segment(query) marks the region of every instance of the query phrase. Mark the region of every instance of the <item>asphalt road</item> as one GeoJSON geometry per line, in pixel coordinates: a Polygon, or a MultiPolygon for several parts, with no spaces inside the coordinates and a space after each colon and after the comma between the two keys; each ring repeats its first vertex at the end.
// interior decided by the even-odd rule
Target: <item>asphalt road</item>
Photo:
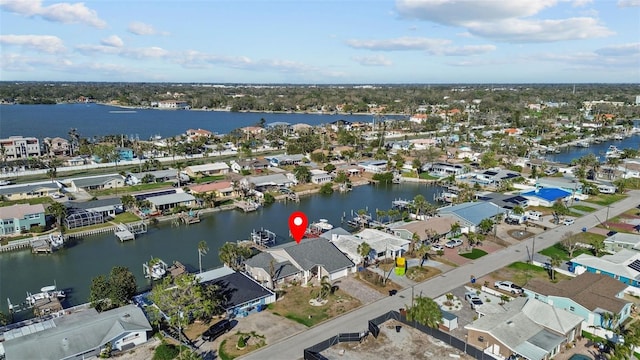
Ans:
{"type": "Polygon", "coordinates": [[[383,298],[343,315],[291,336],[245,356],[241,359],[302,359],[303,349],[313,345],[336,334],[344,332],[357,332],[367,330],[367,321],[391,310],[411,306],[412,289],[416,296],[421,295],[427,297],[434,298],[468,283],[472,274],[478,278],[517,261],[526,261],[535,240],[535,251],[546,248],[559,241],[562,235],[568,231],[576,233],[582,231],[582,228],[591,228],[607,218],[607,210],[609,219],[616,216],[640,204],[640,191],[636,190],[628,192],[628,197],[618,202],[577,219],[573,225],[557,227],[502,250],[492,253],[431,279],[407,289],[400,291],[396,296],[383,298]]]}

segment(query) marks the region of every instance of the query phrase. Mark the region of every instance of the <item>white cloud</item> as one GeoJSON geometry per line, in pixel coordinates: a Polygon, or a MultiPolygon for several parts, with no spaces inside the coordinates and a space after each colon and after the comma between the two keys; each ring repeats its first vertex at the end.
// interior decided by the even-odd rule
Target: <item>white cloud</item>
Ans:
{"type": "Polygon", "coordinates": [[[364,49],[376,51],[387,51],[410,50],[430,50],[442,46],[446,46],[450,44],[451,40],[442,39],[407,37],[402,37],[402,38],[379,40],[359,40],[353,39],[345,41],[347,45],[353,48],[360,49],[364,49]]]}
{"type": "Polygon", "coordinates": [[[595,53],[606,56],[640,56],[640,42],[636,43],[630,43],[624,44],[612,45],[595,50],[595,53]]]}
{"type": "Polygon", "coordinates": [[[102,40],[101,39],[101,44],[106,46],[119,47],[123,47],[124,43],[122,39],[116,35],[112,35],[102,40]]]}
{"type": "Polygon", "coordinates": [[[65,48],[62,40],[56,36],[44,35],[0,35],[0,44],[6,45],[19,46],[41,52],[52,53],[61,53],[65,51],[65,48]]]}
{"type": "Polygon", "coordinates": [[[620,7],[640,7],[640,0],[618,0],[617,6],[620,7]]]}
{"type": "Polygon", "coordinates": [[[353,60],[364,66],[390,66],[394,63],[390,60],[381,55],[377,55],[375,56],[352,57],[352,61],[353,60]]]}
{"type": "Polygon", "coordinates": [[[75,49],[79,52],[85,55],[92,56],[96,54],[103,54],[116,55],[128,58],[139,59],[166,58],[169,58],[173,55],[168,51],[159,47],[135,48],[116,47],[109,45],[78,45],[75,49]]]}
{"type": "Polygon", "coordinates": [[[493,51],[497,48],[493,45],[468,45],[464,46],[458,46],[448,47],[441,49],[437,52],[432,53],[436,55],[455,56],[465,56],[476,55],[485,53],[493,51]]]}
{"type": "Polygon", "coordinates": [[[594,1],[592,0],[573,0],[572,5],[574,7],[582,7],[592,3],[594,1]]]}
{"type": "MultiPolygon", "coordinates": [[[[537,1],[523,0],[476,0],[472,1],[456,0],[396,0],[396,8],[402,17],[429,21],[448,26],[464,27],[472,35],[484,37],[499,41],[520,43],[537,42],[549,42],[580,39],[585,39],[608,36],[614,33],[603,25],[595,17],[578,17],[562,19],[539,19],[531,18],[544,10],[550,8],[565,0],[541,0],[537,1]]],[[[574,5],[583,6],[592,0],[572,0],[574,5]]],[[[639,0],[620,0],[630,2],[639,0]]]]}
{"type": "Polygon", "coordinates": [[[97,12],[86,7],[84,3],[55,3],[48,6],[43,6],[41,0],[0,0],[0,8],[6,11],[26,16],[32,17],[39,16],[49,21],[68,24],[79,23],[98,28],[106,28],[106,22],[98,17],[97,12]]]}
{"type": "Polygon", "coordinates": [[[130,32],[136,35],[141,35],[145,36],[150,35],[154,35],[158,34],[158,31],[151,25],[145,23],[139,22],[134,22],[130,23],[127,29],[130,32]]]}

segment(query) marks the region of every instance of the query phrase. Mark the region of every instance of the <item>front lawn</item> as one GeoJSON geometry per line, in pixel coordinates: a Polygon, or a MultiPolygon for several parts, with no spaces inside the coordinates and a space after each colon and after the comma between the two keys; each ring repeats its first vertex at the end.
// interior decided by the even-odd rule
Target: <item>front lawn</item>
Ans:
{"type": "Polygon", "coordinates": [[[268,308],[273,314],[288,318],[309,327],[311,327],[326,319],[333,317],[360,306],[360,301],[348,295],[339,289],[327,297],[328,301],[325,305],[319,306],[313,306],[308,301],[317,297],[319,286],[308,287],[296,286],[291,286],[284,289],[280,299],[274,303],[270,304],[268,308]]]}
{"type": "Polygon", "coordinates": [[[623,194],[601,194],[597,195],[590,195],[588,199],[583,201],[593,203],[604,206],[607,206],[612,204],[627,197],[627,195],[623,194]]]}
{"type": "Polygon", "coordinates": [[[589,213],[594,211],[597,209],[588,206],[582,205],[574,205],[569,208],[584,212],[589,213]]]}
{"type": "MultiPolygon", "coordinates": [[[[554,245],[543,250],[539,252],[541,254],[550,257],[550,258],[557,257],[564,261],[568,261],[571,259],[568,254],[564,249],[561,244],[554,244],[554,245]]],[[[574,251],[573,256],[575,257],[579,255],[584,253],[591,254],[592,252],[588,249],[580,249],[574,251]]]]}
{"type": "Polygon", "coordinates": [[[475,248],[469,253],[460,253],[459,255],[468,259],[477,259],[488,254],[484,251],[480,249],[475,248]]]}
{"type": "Polygon", "coordinates": [[[123,212],[123,213],[116,215],[114,219],[112,221],[116,223],[125,223],[136,222],[140,220],[140,218],[136,215],[130,212],[123,212]]]}
{"type": "Polygon", "coordinates": [[[437,180],[441,178],[433,176],[428,173],[424,172],[426,173],[421,173],[419,176],[420,179],[431,180],[437,180]]]}
{"type": "Polygon", "coordinates": [[[129,193],[136,192],[146,191],[165,188],[171,187],[173,183],[169,182],[165,182],[161,183],[155,183],[141,184],[121,187],[109,189],[97,190],[92,190],[88,192],[95,197],[103,196],[112,195],[124,195],[129,193]]]}
{"type": "Polygon", "coordinates": [[[32,205],[39,204],[43,204],[46,210],[49,204],[53,203],[54,201],[51,197],[47,196],[44,197],[40,197],[28,199],[16,200],[11,200],[13,201],[6,200],[0,201],[0,207],[11,206],[11,205],[20,204],[28,204],[32,205]]]}
{"type": "Polygon", "coordinates": [[[219,347],[218,354],[221,360],[231,360],[251,352],[266,345],[265,336],[252,331],[251,333],[243,333],[238,331],[233,335],[222,341],[219,347]],[[240,337],[244,337],[245,345],[243,349],[238,347],[240,337]]]}

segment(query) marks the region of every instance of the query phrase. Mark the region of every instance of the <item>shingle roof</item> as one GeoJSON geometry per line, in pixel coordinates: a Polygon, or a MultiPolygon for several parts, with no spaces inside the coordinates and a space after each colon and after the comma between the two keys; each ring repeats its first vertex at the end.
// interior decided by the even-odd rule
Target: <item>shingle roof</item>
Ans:
{"type": "Polygon", "coordinates": [[[353,262],[332,243],[324,238],[316,238],[314,239],[303,239],[298,245],[294,242],[281,245],[273,248],[281,248],[285,250],[293,260],[301,266],[305,270],[309,270],[318,265],[322,265],[328,272],[332,273],[336,271],[354,266],[353,262]]]}
{"type": "Polygon", "coordinates": [[[615,296],[623,291],[627,286],[623,283],[606,275],[586,272],[572,279],[556,284],[536,280],[532,280],[527,284],[526,288],[539,294],[556,296],[568,298],[583,306],[591,311],[598,309],[602,309],[616,313],[618,313],[628,302],[615,296]]]}
{"type": "Polygon", "coordinates": [[[0,207],[0,219],[24,219],[25,215],[34,214],[44,213],[45,211],[43,204],[36,204],[32,205],[26,204],[17,204],[9,206],[0,207]]]}
{"type": "Polygon", "coordinates": [[[4,186],[0,187],[0,195],[7,195],[27,193],[36,192],[47,192],[56,191],[60,188],[57,183],[47,183],[45,184],[22,185],[8,186],[4,186]]]}
{"type": "Polygon", "coordinates": [[[300,272],[301,271],[288,261],[281,262],[277,262],[275,258],[271,254],[264,252],[262,252],[245,261],[245,264],[251,267],[255,268],[259,268],[263,269],[269,273],[272,261],[273,261],[275,274],[275,279],[273,280],[278,280],[300,272]]]}
{"type": "Polygon", "coordinates": [[[273,293],[260,285],[253,280],[242,273],[235,272],[233,273],[214,280],[211,283],[220,287],[220,291],[225,300],[224,306],[227,310],[243,304],[273,295],[273,293]]]}
{"type": "Polygon", "coordinates": [[[88,178],[84,178],[74,179],[72,181],[76,187],[81,188],[92,186],[96,186],[103,185],[113,180],[123,180],[122,175],[107,175],[103,176],[100,176],[88,178]]]}
{"type": "Polygon", "coordinates": [[[183,202],[193,201],[195,198],[193,195],[185,193],[175,193],[172,194],[157,196],[147,198],[150,202],[156,206],[165,205],[183,202]]]}
{"type": "Polygon", "coordinates": [[[116,206],[121,206],[123,201],[119,198],[106,198],[104,199],[92,200],[84,202],[67,202],[67,204],[73,207],[87,210],[92,209],[103,207],[116,206]]]}

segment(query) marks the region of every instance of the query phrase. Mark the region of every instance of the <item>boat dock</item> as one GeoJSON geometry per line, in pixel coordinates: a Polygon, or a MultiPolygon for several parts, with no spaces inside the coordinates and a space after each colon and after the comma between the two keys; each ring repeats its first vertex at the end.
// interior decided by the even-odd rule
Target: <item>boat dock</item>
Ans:
{"type": "Polygon", "coordinates": [[[257,231],[253,230],[251,234],[251,239],[254,244],[267,248],[272,245],[275,245],[277,237],[275,233],[266,229],[261,229],[257,231]]]}
{"type": "Polygon", "coordinates": [[[125,224],[121,223],[116,225],[116,228],[114,229],[114,233],[119,239],[122,242],[130,240],[134,240],[136,235],[147,232],[147,226],[145,222],[140,222],[125,224]]]}
{"type": "Polygon", "coordinates": [[[252,201],[241,200],[243,201],[239,201],[235,202],[236,207],[244,211],[244,212],[248,212],[255,211],[260,208],[260,204],[256,202],[252,201]]]}
{"type": "Polygon", "coordinates": [[[413,201],[401,199],[397,199],[393,201],[392,202],[392,208],[400,209],[401,210],[405,210],[411,208],[413,205],[413,201]]]}
{"type": "Polygon", "coordinates": [[[142,264],[144,277],[148,279],[157,280],[163,278],[166,274],[169,267],[163,260],[155,258],[156,259],[152,258],[151,261],[142,264]]]}
{"type": "Polygon", "coordinates": [[[201,222],[200,221],[199,212],[196,212],[190,211],[187,213],[183,212],[178,215],[178,217],[184,224],[188,225],[201,222]]]}

